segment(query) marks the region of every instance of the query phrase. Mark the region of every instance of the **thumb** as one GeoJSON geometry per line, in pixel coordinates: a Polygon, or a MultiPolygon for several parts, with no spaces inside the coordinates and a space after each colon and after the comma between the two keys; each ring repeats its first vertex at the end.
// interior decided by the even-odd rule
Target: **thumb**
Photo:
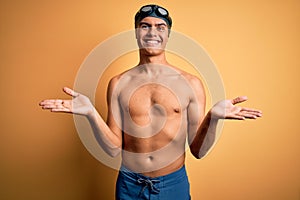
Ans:
{"type": "Polygon", "coordinates": [[[67,87],[64,87],[63,90],[65,93],[73,97],[74,98],[78,96],[80,94],[71,89],[67,87]]]}
{"type": "Polygon", "coordinates": [[[244,102],[244,101],[248,100],[248,97],[246,96],[239,96],[239,97],[232,99],[231,102],[233,105],[244,102]]]}

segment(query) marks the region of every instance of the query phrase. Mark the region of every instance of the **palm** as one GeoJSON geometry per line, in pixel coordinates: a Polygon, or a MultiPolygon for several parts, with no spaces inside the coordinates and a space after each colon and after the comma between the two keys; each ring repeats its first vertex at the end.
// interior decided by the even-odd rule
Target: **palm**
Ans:
{"type": "Polygon", "coordinates": [[[69,95],[73,97],[73,99],[71,100],[51,99],[45,100],[40,103],[43,109],[47,109],[52,111],[53,112],[63,112],[76,114],[83,115],[88,115],[93,109],[94,108],[88,97],[87,97],[72,90],[68,88],[64,88],[64,92],[69,95]]]}
{"type": "Polygon", "coordinates": [[[211,111],[213,116],[217,118],[226,119],[235,119],[242,120],[247,118],[250,119],[256,119],[257,117],[261,117],[262,113],[261,111],[252,108],[248,108],[237,106],[235,105],[242,102],[243,102],[247,100],[247,97],[239,97],[232,100],[225,100],[221,101],[214,105],[211,111]]]}

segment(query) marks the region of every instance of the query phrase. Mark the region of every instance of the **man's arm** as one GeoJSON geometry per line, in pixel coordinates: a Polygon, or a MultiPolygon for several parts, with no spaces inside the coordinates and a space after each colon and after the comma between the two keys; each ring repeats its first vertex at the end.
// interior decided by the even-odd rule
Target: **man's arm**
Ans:
{"type": "MultiPolygon", "coordinates": [[[[63,89],[64,92],[73,98],[72,100],[50,99],[45,100],[40,103],[40,105],[43,109],[47,109],[53,112],[63,112],[86,116],[93,130],[93,132],[99,144],[103,149],[107,153],[112,157],[116,156],[121,152],[122,142],[122,135],[121,131],[116,124],[110,111],[112,104],[119,105],[114,102],[118,100],[112,96],[113,91],[117,81],[111,80],[108,89],[108,95],[107,93],[109,111],[108,118],[108,123],[110,126],[107,125],[95,108],[87,97],[81,94],[76,92],[69,88],[65,87],[63,89]]],[[[120,113],[115,113],[114,116],[119,114],[120,113]]]]}
{"type": "Polygon", "coordinates": [[[195,94],[188,108],[188,125],[189,143],[192,154],[198,159],[199,159],[206,155],[213,145],[214,145],[216,137],[216,131],[217,125],[219,120],[224,119],[233,119],[238,120],[251,119],[255,119],[262,116],[262,112],[255,109],[236,106],[236,104],[246,101],[247,97],[243,96],[230,100],[223,100],[215,104],[209,111],[203,119],[203,111],[205,107],[205,104],[203,104],[205,96],[203,87],[200,81],[192,81],[191,84],[195,93],[195,94]]]}

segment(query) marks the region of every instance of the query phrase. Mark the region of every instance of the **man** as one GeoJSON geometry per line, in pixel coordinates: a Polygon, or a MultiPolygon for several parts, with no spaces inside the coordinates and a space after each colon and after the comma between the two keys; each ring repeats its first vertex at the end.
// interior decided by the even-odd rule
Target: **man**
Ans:
{"type": "Polygon", "coordinates": [[[157,199],[170,200],[174,199],[185,200],[190,199],[190,193],[189,184],[184,165],[185,159],[185,145],[187,140],[192,154],[198,159],[204,156],[214,144],[217,124],[220,119],[254,119],[262,115],[260,110],[239,107],[234,105],[247,100],[247,97],[239,97],[232,100],[224,100],[216,104],[205,114],[205,93],[201,81],[196,77],[183,71],[167,62],[165,55],[165,49],[172,25],[172,21],[167,10],[157,5],[146,5],[139,10],[135,17],[136,38],[138,43],[140,60],[138,65],[112,78],[109,83],[107,96],[108,106],[108,112],[107,123],[103,120],[87,97],[65,87],[64,92],[74,98],[70,100],[45,100],[40,103],[43,109],[49,109],[54,112],[67,112],[86,116],[90,123],[99,144],[105,152],[112,156],[122,153],[122,164],[116,186],[116,199],[157,199]]]}

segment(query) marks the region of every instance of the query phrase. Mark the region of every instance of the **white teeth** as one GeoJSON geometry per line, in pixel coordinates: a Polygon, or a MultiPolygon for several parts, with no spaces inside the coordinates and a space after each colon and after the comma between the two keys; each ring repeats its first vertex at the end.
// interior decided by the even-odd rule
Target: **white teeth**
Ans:
{"type": "Polygon", "coordinates": [[[146,43],[154,44],[158,44],[158,41],[153,40],[149,40],[145,42],[148,42],[146,43]]]}

